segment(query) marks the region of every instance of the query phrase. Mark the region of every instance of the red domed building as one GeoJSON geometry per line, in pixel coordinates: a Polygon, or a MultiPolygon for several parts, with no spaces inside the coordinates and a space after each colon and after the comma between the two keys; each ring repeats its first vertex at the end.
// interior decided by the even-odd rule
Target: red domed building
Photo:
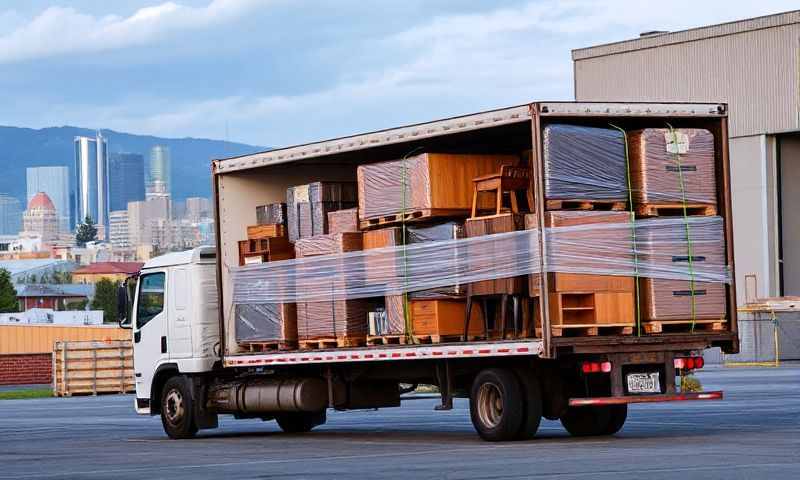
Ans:
{"type": "Polygon", "coordinates": [[[51,242],[58,239],[59,223],[56,209],[49,196],[43,192],[39,192],[31,198],[27,208],[23,215],[23,229],[27,232],[40,234],[43,242],[51,242]]]}

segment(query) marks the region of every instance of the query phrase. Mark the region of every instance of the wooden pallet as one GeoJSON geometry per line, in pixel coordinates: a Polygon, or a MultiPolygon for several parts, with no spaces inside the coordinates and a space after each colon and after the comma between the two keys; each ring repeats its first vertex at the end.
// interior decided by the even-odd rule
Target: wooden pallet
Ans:
{"type": "Polygon", "coordinates": [[[376,335],[374,336],[367,336],[366,340],[366,344],[369,346],[396,345],[404,345],[408,343],[406,335],[376,335]]]}
{"type": "Polygon", "coordinates": [[[366,230],[401,223],[409,223],[422,221],[434,218],[449,217],[468,217],[470,213],[468,209],[424,209],[420,210],[416,210],[362,220],[358,223],[361,230],[366,230]]]}
{"type": "MultiPolygon", "coordinates": [[[[641,217],[674,216],[684,216],[684,204],[680,203],[670,203],[668,204],[641,204],[636,207],[636,214],[641,217]]],[[[685,214],[689,216],[712,216],[717,214],[717,209],[716,205],[702,204],[685,204],[685,214]]]]}
{"type": "MultiPolygon", "coordinates": [[[[413,339],[415,344],[431,344],[444,343],[459,342],[463,341],[461,335],[413,335],[413,339]]],[[[480,337],[474,336],[468,336],[466,341],[475,341],[480,337]]]]}
{"type": "MultiPolygon", "coordinates": [[[[628,324],[595,324],[593,325],[564,325],[551,327],[551,335],[554,337],[575,337],[598,336],[606,336],[633,335],[635,327],[628,324]]],[[[537,338],[542,338],[543,332],[541,328],[537,327],[535,332],[537,338]]]]}
{"type": "Polygon", "coordinates": [[[259,352],[282,351],[292,350],[297,349],[298,345],[296,341],[273,341],[269,342],[248,342],[246,345],[250,352],[259,352]]]}
{"type": "Polygon", "coordinates": [[[299,349],[325,349],[336,348],[359,347],[365,345],[365,337],[338,337],[336,338],[326,338],[303,340],[299,340],[299,349]]]}
{"type": "MultiPolygon", "coordinates": [[[[652,321],[642,322],[643,331],[648,334],[667,333],[686,333],[692,331],[692,320],[666,320],[664,321],[652,321]]],[[[727,321],[722,321],[718,319],[712,320],[694,320],[694,332],[712,332],[725,331],[726,327],[727,321]]]]}
{"type": "Polygon", "coordinates": [[[627,207],[627,202],[623,201],[591,200],[546,200],[546,210],[584,210],[607,211],[624,211],[627,207]]]}

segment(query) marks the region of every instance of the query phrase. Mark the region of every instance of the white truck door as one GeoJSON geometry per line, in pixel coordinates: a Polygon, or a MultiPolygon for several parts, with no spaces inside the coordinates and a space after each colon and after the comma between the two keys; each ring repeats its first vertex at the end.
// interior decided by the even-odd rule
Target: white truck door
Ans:
{"type": "Polygon", "coordinates": [[[165,308],[167,277],[166,271],[154,271],[140,274],[134,307],[135,319],[133,326],[134,332],[134,366],[137,398],[149,398],[153,378],[158,365],[168,358],[166,338],[167,334],[167,312],[165,308]]]}
{"type": "Polygon", "coordinates": [[[167,339],[169,357],[173,359],[188,358],[192,356],[192,344],[191,319],[192,311],[191,297],[192,291],[191,278],[187,267],[178,267],[171,270],[170,275],[170,286],[169,291],[170,299],[168,303],[169,315],[169,323],[167,339]]]}

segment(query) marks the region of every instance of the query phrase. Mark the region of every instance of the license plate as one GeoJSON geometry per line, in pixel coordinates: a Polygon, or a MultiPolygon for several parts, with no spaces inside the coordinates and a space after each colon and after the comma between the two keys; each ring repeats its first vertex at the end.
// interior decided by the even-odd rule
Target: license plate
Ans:
{"type": "Polygon", "coordinates": [[[654,372],[652,373],[629,373],[626,378],[628,390],[629,393],[660,393],[661,389],[660,390],[659,372],[654,372]]]}

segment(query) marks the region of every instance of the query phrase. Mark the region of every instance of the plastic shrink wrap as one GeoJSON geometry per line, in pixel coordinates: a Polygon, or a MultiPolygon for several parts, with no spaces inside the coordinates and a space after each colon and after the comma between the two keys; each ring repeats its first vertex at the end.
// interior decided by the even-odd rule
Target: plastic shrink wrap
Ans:
{"type": "Polygon", "coordinates": [[[638,204],[699,204],[716,205],[716,188],[714,138],[709,131],[702,129],[671,129],[660,128],[639,130],[628,133],[629,150],[633,199],[638,204]]]}
{"type": "MultiPolygon", "coordinates": [[[[523,214],[509,213],[487,217],[471,218],[465,222],[466,237],[475,237],[523,230],[525,226],[523,214]]],[[[527,279],[523,276],[504,278],[476,282],[469,285],[469,294],[474,295],[515,294],[524,292],[527,279]]],[[[501,257],[505,252],[497,251],[496,255],[501,257]]]]}
{"type": "Polygon", "coordinates": [[[289,240],[293,242],[300,238],[304,238],[328,233],[328,212],[356,207],[357,203],[357,190],[355,182],[316,182],[308,184],[290,187],[287,191],[287,211],[289,240]]]}
{"type": "MultiPolygon", "coordinates": [[[[406,227],[406,243],[410,245],[447,240],[461,239],[466,236],[463,223],[450,221],[430,226],[410,226],[406,227]]],[[[426,299],[449,298],[457,298],[464,297],[466,290],[465,285],[458,284],[431,289],[415,291],[409,295],[409,299],[426,299]]],[[[462,257],[465,253],[454,249],[454,251],[445,251],[441,252],[442,257],[436,260],[440,263],[445,262],[458,262],[460,254],[462,257]]]]}
{"type": "Polygon", "coordinates": [[[266,205],[258,206],[256,209],[257,224],[261,225],[270,224],[281,224],[285,225],[287,221],[287,208],[285,203],[272,203],[266,205]]]}
{"type": "Polygon", "coordinates": [[[543,149],[545,196],[548,200],[589,201],[628,201],[628,195],[624,136],[622,132],[611,129],[559,124],[545,126],[543,133],[543,149]]]}
{"type": "Polygon", "coordinates": [[[419,212],[424,216],[434,216],[438,213],[451,216],[456,215],[468,215],[472,202],[472,179],[482,175],[498,172],[503,164],[517,164],[518,157],[511,155],[488,155],[424,153],[403,159],[359,166],[357,170],[358,184],[359,217],[362,221],[409,212],[419,212]]]}
{"type": "MultiPolygon", "coordinates": [[[[380,335],[397,335],[405,333],[405,320],[407,305],[404,295],[384,295],[384,313],[383,317],[385,321],[381,323],[380,335]]],[[[403,227],[388,227],[363,232],[363,250],[403,246],[403,227]]],[[[397,268],[402,268],[402,264],[392,266],[390,271],[381,272],[377,277],[370,277],[370,272],[380,272],[380,263],[374,269],[367,265],[366,274],[368,282],[382,282],[388,277],[393,279],[401,273],[397,268]]],[[[368,257],[365,261],[369,261],[368,257]]]]}

